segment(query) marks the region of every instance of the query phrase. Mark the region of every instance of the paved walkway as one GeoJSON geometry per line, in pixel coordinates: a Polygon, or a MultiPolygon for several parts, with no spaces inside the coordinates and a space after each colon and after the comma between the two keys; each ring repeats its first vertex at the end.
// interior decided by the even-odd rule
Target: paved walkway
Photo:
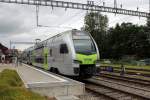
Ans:
{"type": "Polygon", "coordinates": [[[25,64],[18,66],[13,65],[15,64],[0,64],[0,72],[4,70],[5,69],[12,69],[17,71],[20,76],[26,84],[41,83],[49,83],[53,82],[51,83],[58,82],[65,82],[67,81],[63,79],[56,76],[52,75],[40,70],[30,66],[26,65],[23,65],[25,64]]]}
{"type": "Polygon", "coordinates": [[[16,70],[15,66],[12,64],[1,64],[0,62],[0,72],[4,70],[5,69],[12,69],[16,70]]]}
{"type": "MultiPolygon", "coordinates": [[[[54,96],[66,96],[79,95],[83,95],[85,91],[85,87],[84,84],[70,79],[62,77],[60,77],[51,73],[48,73],[44,71],[38,69],[31,66],[30,66],[23,64],[19,66],[18,67],[13,64],[0,64],[0,72],[5,69],[12,69],[16,70],[24,83],[25,87],[34,92],[38,93],[42,95],[53,97],[54,96]]],[[[70,99],[73,100],[75,99],[70,99]]],[[[66,100],[68,100],[67,98],[66,100]]]]}
{"type": "Polygon", "coordinates": [[[56,76],[52,75],[40,70],[30,66],[26,65],[21,65],[23,66],[16,67],[17,70],[19,74],[22,78],[26,84],[38,84],[47,83],[62,82],[67,82],[67,81],[63,79],[56,76]]]}

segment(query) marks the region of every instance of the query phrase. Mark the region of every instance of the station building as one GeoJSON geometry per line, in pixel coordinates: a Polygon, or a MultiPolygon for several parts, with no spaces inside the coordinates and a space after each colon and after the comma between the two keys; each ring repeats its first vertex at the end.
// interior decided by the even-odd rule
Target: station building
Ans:
{"type": "Polygon", "coordinates": [[[12,61],[13,56],[16,55],[17,57],[18,53],[18,50],[16,49],[8,49],[7,47],[0,43],[0,63],[2,63],[2,58],[4,58],[4,63],[11,63],[12,61]]]}

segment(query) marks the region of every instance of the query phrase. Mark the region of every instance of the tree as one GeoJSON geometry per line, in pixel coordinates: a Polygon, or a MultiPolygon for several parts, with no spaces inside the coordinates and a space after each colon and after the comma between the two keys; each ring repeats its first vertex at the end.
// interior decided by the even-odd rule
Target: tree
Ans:
{"type": "Polygon", "coordinates": [[[85,23],[84,27],[85,31],[89,32],[95,40],[98,45],[100,52],[101,57],[104,57],[105,53],[104,55],[106,41],[105,41],[108,23],[108,19],[107,16],[105,16],[98,12],[89,12],[91,13],[87,13],[85,17],[84,23],[85,23]]]}
{"type": "Polygon", "coordinates": [[[124,56],[126,55],[130,56],[134,56],[138,59],[139,58],[143,58],[150,57],[150,42],[149,42],[147,33],[145,31],[145,26],[142,26],[134,25],[131,23],[122,23],[121,25],[117,24],[115,28],[113,28],[109,29],[108,35],[109,37],[108,42],[109,40],[108,46],[109,44],[108,48],[109,46],[110,57],[114,58],[115,59],[120,59],[124,56]]]}
{"type": "Polygon", "coordinates": [[[150,29],[150,17],[148,17],[147,20],[147,27],[149,27],[150,29]]]}
{"type": "Polygon", "coordinates": [[[87,15],[85,17],[85,21],[84,30],[88,31],[93,37],[96,41],[99,49],[101,58],[120,59],[125,56],[129,56],[134,57],[137,59],[148,58],[150,57],[150,20],[148,20],[147,25],[148,26],[141,26],[135,25],[131,23],[122,23],[121,25],[117,24],[116,25],[114,28],[107,28],[108,24],[108,20],[107,16],[105,16],[99,13],[95,12],[90,12],[92,13],[87,13],[87,15]]]}
{"type": "Polygon", "coordinates": [[[147,25],[146,29],[145,29],[149,38],[149,43],[150,41],[150,17],[148,17],[147,20],[147,25]]]}

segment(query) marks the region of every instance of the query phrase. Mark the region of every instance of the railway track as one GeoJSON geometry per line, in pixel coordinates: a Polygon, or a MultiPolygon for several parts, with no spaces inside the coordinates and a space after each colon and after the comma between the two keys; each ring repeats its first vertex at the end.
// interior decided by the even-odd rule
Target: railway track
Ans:
{"type": "Polygon", "coordinates": [[[123,83],[110,80],[106,79],[104,79],[95,77],[87,80],[86,81],[86,89],[87,89],[96,93],[100,93],[98,94],[103,95],[110,99],[117,100],[150,100],[150,90],[145,88],[133,86],[132,84],[132,86],[128,84],[123,83]]]}
{"type": "Polygon", "coordinates": [[[111,79],[120,80],[122,80],[130,82],[138,83],[141,84],[139,83],[146,85],[150,85],[150,79],[149,79],[145,77],[140,78],[137,76],[129,75],[125,76],[127,75],[123,76],[122,76],[115,74],[110,74],[106,72],[104,73],[105,72],[101,73],[101,75],[99,76],[111,79]],[[145,78],[146,78],[146,79],[145,80],[145,78]]]}

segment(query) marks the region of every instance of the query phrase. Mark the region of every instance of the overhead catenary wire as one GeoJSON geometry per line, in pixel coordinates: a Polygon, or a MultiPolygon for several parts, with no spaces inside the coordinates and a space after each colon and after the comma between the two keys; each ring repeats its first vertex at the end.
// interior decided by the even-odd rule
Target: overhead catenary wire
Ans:
{"type": "MultiPolygon", "coordinates": [[[[59,26],[61,25],[55,26],[47,25],[43,25],[39,23],[39,14],[40,10],[39,5],[36,5],[36,23],[37,27],[43,27],[56,28],[61,28],[74,29],[72,27],[66,26],[59,26]]],[[[37,1],[37,3],[38,3],[38,2],[37,1]]],[[[52,8],[52,10],[53,10],[53,9],[52,8]]]]}
{"type": "MultiPolygon", "coordinates": [[[[72,29],[74,28],[69,26],[71,25],[67,26],[61,26],[64,25],[66,23],[73,22],[74,19],[78,19],[77,18],[82,16],[82,17],[86,14],[82,13],[85,11],[82,10],[80,11],[79,11],[74,14],[68,18],[67,18],[60,23],[55,26],[42,26],[45,27],[52,27],[50,28],[54,27],[53,28],[58,26],[58,28],[68,28],[72,29]],[[69,19],[69,20],[68,21],[68,19],[69,19]]],[[[63,15],[64,17],[66,16],[64,15],[63,15]]],[[[74,22],[76,22],[75,20],[74,22]]],[[[66,12],[66,9],[65,10],[66,12]]]]}
{"type": "MultiPolygon", "coordinates": [[[[59,7],[64,8],[68,7],[66,8],[76,9],[87,10],[91,10],[105,12],[112,13],[116,13],[116,12],[113,11],[116,10],[115,8],[111,7],[103,7],[95,5],[93,5],[89,7],[89,5],[87,4],[72,2],[62,1],[46,0],[37,0],[39,3],[38,4],[32,0],[21,0],[23,1],[17,0],[0,0],[0,2],[7,3],[13,3],[22,4],[33,5],[48,6],[59,7]]],[[[117,9],[117,15],[118,14],[122,14],[126,15],[135,16],[148,17],[149,15],[150,14],[146,12],[142,12],[133,10],[120,9],[117,9]]]]}
{"type": "Polygon", "coordinates": [[[63,22],[59,23],[59,25],[63,25],[65,23],[70,21],[83,13],[83,11],[79,11],[77,12],[71,16],[70,16],[69,21],[67,17],[64,21],[63,19],[63,22]]]}
{"type": "Polygon", "coordinates": [[[45,25],[39,24],[38,27],[42,27],[53,28],[64,28],[69,29],[73,29],[73,27],[65,26],[55,26],[45,25]]]}
{"type": "MultiPolygon", "coordinates": [[[[77,22],[73,20],[75,20],[79,17],[84,17],[85,14],[84,11],[82,11],[75,13],[73,16],[72,15],[68,21],[68,17],[65,21],[62,21],[65,23],[60,24],[60,26],[65,24],[66,23],[71,23],[69,22],[73,23],[71,22],[77,22]]],[[[79,19],[78,18],[78,20],[79,20],[79,19]]]]}
{"type": "MultiPolygon", "coordinates": [[[[36,23],[37,27],[43,27],[56,28],[62,28],[73,29],[73,27],[67,26],[60,26],[64,24],[68,21],[68,17],[67,20],[64,21],[63,19],[63,23],[58,24],[60,25],[53,26],[49,25],[45,25],[39,24],[39,8],[40,10],[39,5],[36,5],[36,23]]],[[[83,14],[83,11],[80,11],[76,13],[72,16],[71,17],[70,21],[69,21],[70,23],[71,19],[76,18],[77,15],[79,14],[83,14]]],[[[52,12],[54,10],[52,6],[52,12]]],[[[39,3],[38,1],[37,3],[39,3]]],[[[66,9],[65,10],[66,12],[66,9]]]]}
{"type": "MultiPolygon", "coordinates": [[[[64,3],[66,3],[62,1],[62,2],[59,1],[60,3],[58,3],[58,5],[54,5],[56,7],[56,6],[58,7],[59,6],[59,7],[64,7],[65,5],[64,3]],[[62,3],[62,6],[59,5],[60,3],[62,3]],[[64,4],[64,5],[63,4],[64,4]]],[[[52,0],[52,1],[50,0],[50,1],[47,1],[47,0],[46,1],[40,1],[40,0],[36,2],[40,2],[38,5],[40,5],[40,4],[44,4],[44,3],[41,3],[41,2],[49,2],[49,3],[51,2],[51,3],[55,3],[55,1],[52,0]]],[[[38,19],[39,19],[38,15],[37,15],[37,25],[39,24],[39,20],[38,19]]],[[[26,4],[25,2],[26,2],[25,0],[22,0],[22,3],[25,3],[26,4]]],[[[135,14],[135,16],[141,16],[136,14],[136,12],[134,13],[133,14],[135,14]]],[[[11,2],[14,3],[13,1],[9,0],[9,3],[11,3],[11,2]]],[[[0,0],[0,2],[4,2],[5,0],[0,0]]],[[[74,4],[71,1],[70,4],[74,4]]],[[[16,1],[15,3],[19,2],[17,0],[16,1]]],[[[28,4],[32,2],[27,2],[28,4]]],[[[32,5],[35,5],[35,4],[32,4],[32,5]]],[[[40,12],[37,10],[38,12],[40,12]]],[[[125,11],[124,13],[126,13],[125,11]]],[[[145,16],[147,16],[147,14],[145,16]]],[[[118,11],[117,12],[118,13],[118,11]]],[[[30,0],[29,0],[30,1],[30,0]]],[[[8,3],[8,2],[7,2],[8,3]]],[[[45,3],[46,4],[46,3],[45,3]]],[[[52,6],[52,5],[51,6],[52,6]]],[[[73,7],[73,6],[72,6],[73,7]]],[[[81,8],[80,8],[81,9],[81,8]]],[[[108,10],[109,11],[109,10],[108,10]]],[[[112,12],[111,12],[112,13],[112,12]]],[[[139,13],[140,14],[140,13],[139,13]]],[[[132,15],[132,14],[131,14],[132,15]]]]}

